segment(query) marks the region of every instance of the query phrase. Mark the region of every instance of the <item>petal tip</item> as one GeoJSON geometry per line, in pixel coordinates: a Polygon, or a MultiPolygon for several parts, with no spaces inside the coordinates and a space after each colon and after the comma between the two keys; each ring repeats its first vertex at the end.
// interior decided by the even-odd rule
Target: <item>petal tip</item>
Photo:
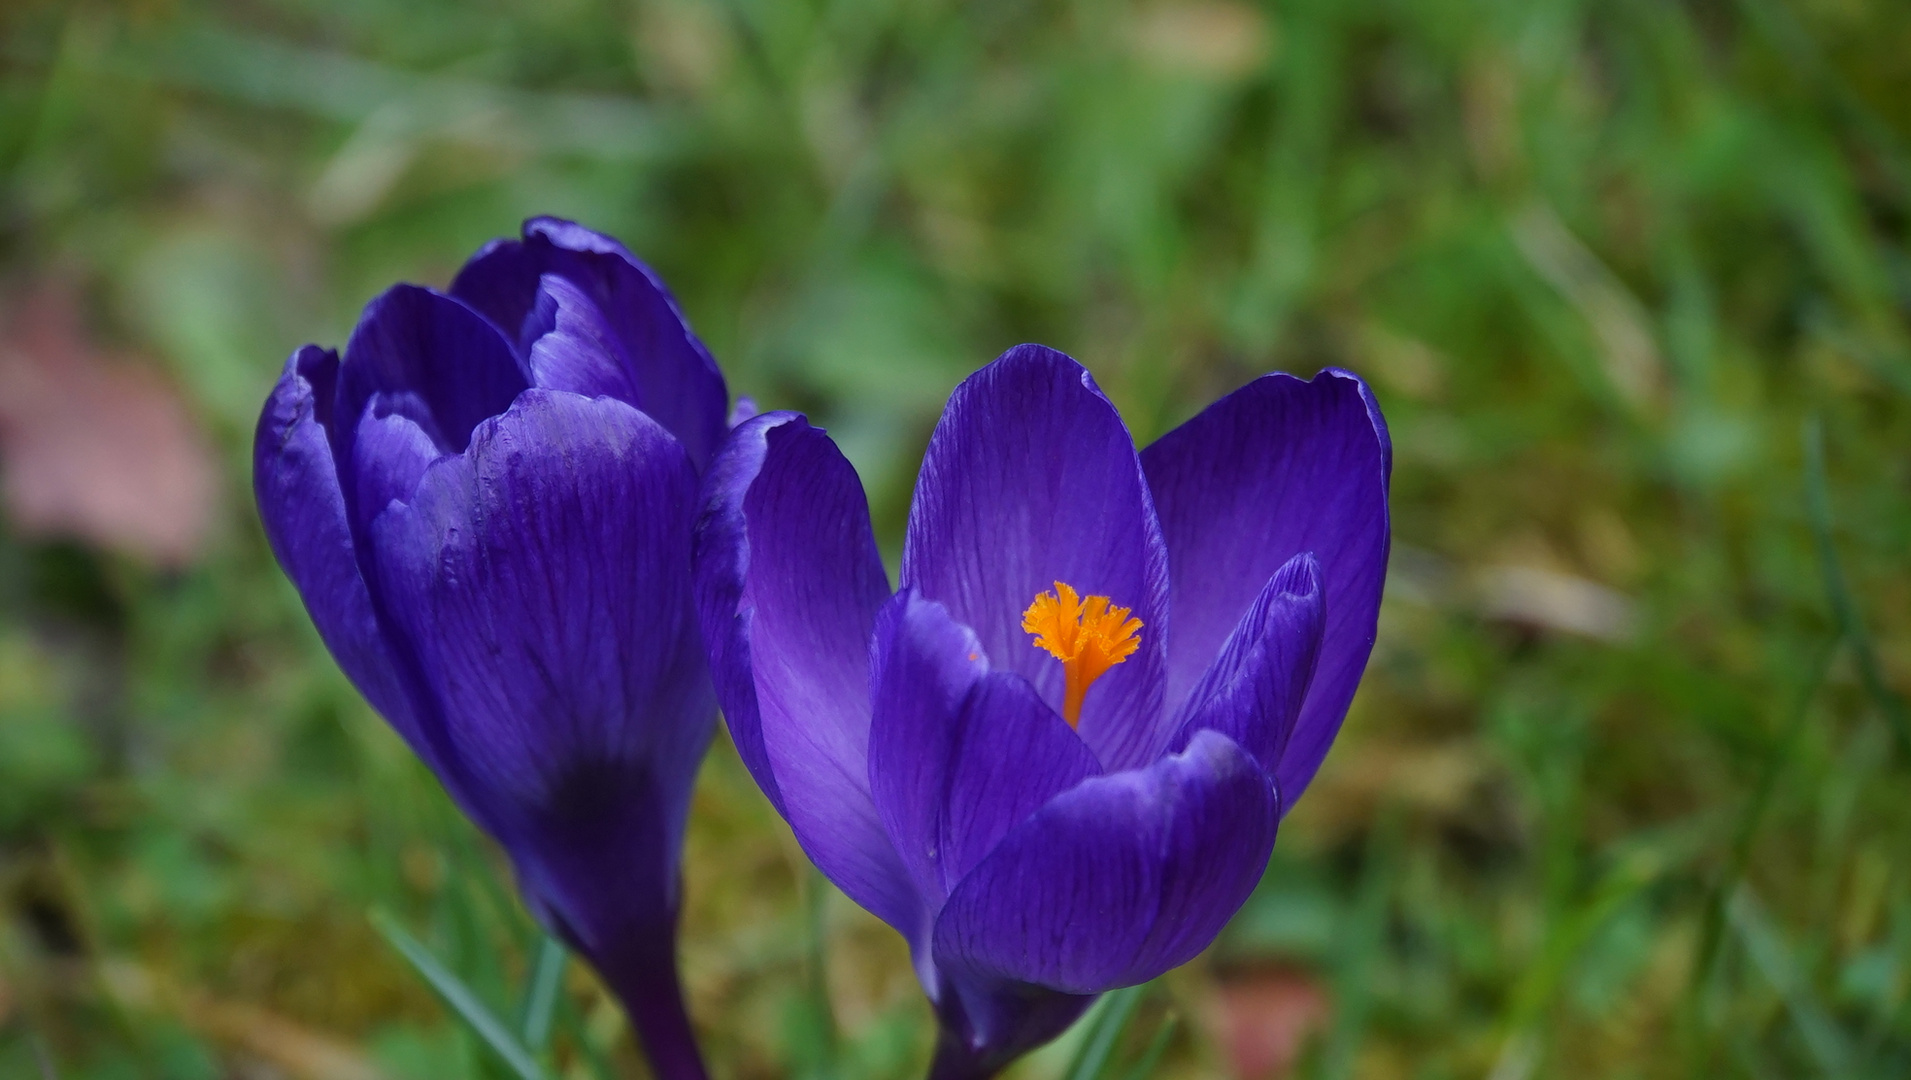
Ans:
{"type": "Polygon", "coordinates": [[[990,372],[1001,373],[1024,370],[1047,373],[1052,377],[1065,374],[1074,378],[1086,389],[1105,400],[1105,396],[1088,368],[1071,355],[1061,350],[1038,343],[1022,343],[1008,349],[989,364],[969,377],[964,383],[972,382],[990,372]]]}
{"type": "Polygon", "coordinates": [[[1357,373],[1349,369],[1338,367],[1326,367],[1317,375],[1317,379],[1324,376],[1352,383],[1361,400],[1382,450],[1385,475],[1390,479],[1393,457],[1390,433],[1386,420],[1371,386],[1357,373]]]}
{"type": "Polygon", "coordinates": [[[1283,597],[1294,599],[1304,599],[1317,596],[1321,589],[1321,571],[1319,562],[1313,551],[1305,551],[1294,556],[1276,572],[1273,582],[1275,590],[1283,597]]]}
{"type": "Polygon", "coordinates": [[[540,239],[567,250],[602,254],[615,254],[634,262],[627,248],[613,237],[568,219],[552,215],[538,215],[526,219],[521,225],[521,235],[526,242],[540,239]]]}
{"type": "Polygon", "coordinates": [[[297,425],[313,421],[324,427],[328,420],[340,361],[337,350],[306,343],[293,351],[264,403],[254,433],[255,486],[259,471],[270,457],[282,451],[297,425]]]}
{"type": "Polygon", "coordinates": [[[895,635],[908,634],[921,644],[937,650],[962,656],[962,664],[977,679],[991,670],[988,656],[974,630],[956,617],[946,605],[925,596],[914,586],[905,585],[886,603],[878,618],[873,647],[881,650],[884,641],[895,635]]]}

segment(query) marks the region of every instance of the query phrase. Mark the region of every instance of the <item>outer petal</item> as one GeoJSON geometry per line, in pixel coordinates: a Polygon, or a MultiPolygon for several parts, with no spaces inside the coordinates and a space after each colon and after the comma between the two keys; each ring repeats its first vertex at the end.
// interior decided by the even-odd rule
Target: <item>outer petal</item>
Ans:
{"type": "Polygon", "coordinates": [[[588,296],[603,313],[618,345],[617,357],[628,373],[629,395],[625,400],[658,420],[684,444],[694,464],[701,468],[712,458],[726,431],[727,389],[712,356],[690,328],[668,290],[654,272],[614,239],[559,218],[535,218],[525,223],[522,242],[494,241],[472,258],[453,283],[451,292],[484,313],[528,354],[536,333],[536,295],[543,275],[559,274],[588,296]]]}
{"type": "Polygon", "coordinates": [[[1218,657],[1186,700],[1178,745],[1185,745],[1196,731],[1210,729],[1226,734],[1250,753],[1271,776],[1276,770],[1315,673],[1325,621],[1318,565],[1310,552],[1292,558],[1266,584],[1225,643],[1218,657]]]}
{"type": "Polygon", "coordinates": [[[872,685],[874,707],[869,754],[870,788],[888,833],[932,915],[957,882],[1015,826],[1057,794],[1102,771],[1092,753],[1062,719],[1038,699],[1024,680],[1010,673],[992,673],[972,632],[952,620],[944,607],[905,589],[884,609],[875,632],[872,685]]]}
{"type": "Polygon", "coordinates": [[[388,618],[401,627],[435,710],[428,723],[447,783],[511,854],[526,899],[547,925],[592,962],[622,997],[656,1067],[669,1076],[703,1076],[676,987],[674,948],[681,846],[696,768],[716,721],[694,611],[689,561],[697,478],[677,440],[646,416],[615,399],[530,389],[504,414],[478,425],[464,454],[442,458],[427,471],[411,504],[393,503],[369,529],[388,618]]]}
{"type": "Polygon", "coordinates": [[[265,531],[276,558],[298,589],[315,626],[341,668],[372,704],[427,761],[431,760],[393,660],[391,648],[381,632],[356,556],[342,491],[326,429],[339,365],[337,353],[308,344],[293,354],[265,406],[255,433],[253,489],[265,531]]]}
{"type": "MultiPolygon", "coordinates": [[[[608,978],[651,979],[655,972],[618,970],[616,953],[638,947],[652,954],[642,959],[652,969],[673,959],[657,944],[674,942],[674,927],[679,901],[679,859],[696,763],[695,755],[662,754],[652,762],[582,761],[566,775],[560,795],[519,819],[506,839],[523,893],[549,928],[592,959],[608,978]]],[[[702,725],[705,738],[684,749],[702,753],[712,724],[702,725]]],[[[703,714],[714,723],[714,708],[703,714]]]]}
{"type": "Polygon", "coordinates": [[[654,797],[668,812],[661,874],[673,872],[692,775],[715,722],[692,605],[689,562],[696,479],[679,444],[653,421],[618,401],[528,390],[507,413],[478,427],[466,454],[442,459],[427,472],[411,505],[393,505],[371,529],[387,609],[414,645],[421,672],[442,710],[443,740],[473,800],[482,800],[509,847],[517,836],[569,821],[586,828],[641,775],[670,788],[654,797]]]}
{"type": "Polygon", "coordinates": [[[937,968],[956,983],[1022,982],[1074,994],[1090,994],[1146,981],[1192,958],[1207,945],[1259,882],[1274,840],[1279,804],[1270,780],[1249,755],[1225,735],[1202,730],[1182,754],[1166,757],[1148,768],[1091,779],[1060,795],[1013,830],[952,893],[935,927],[934,952],[937,968]]]}
{"type": "Polygon", "coordinates": [[[1097,996],[1067,994],[1024,983],[970,982],[948,984],[935,1000],[939,1024],[938,1042],[927,1080],[985,1080],[995,1076],[1022,1055],[1060,1036],[1095,1002],[1097,996]]]}
{"type": "Polygon", "coordinates": [[[1159,755],[1172,733],[1161,710],[1166,631],[1166,556],[1151,500],[1127,428],[1085,370],[1061,352],[1027,344],[1013,349],[957,387],[929,443],[911,512],[902,565],[903,583],[946,605],[955,619],[973,628],[995,666],[1023,675],[1056,710],[1063,699],[1063,669],[1021,630],[1021,614],[1038,594],[1063,581],[1084,594],[1106,594],[1144,622],[1140,651],[1107,673],[1089,693],[1080,726],[1081,735],[1109,770],[1134,767],[1159,755]]]}
{"type": "Polygon", "coordinates": [[[586,958],[622,1001],[655,1077],[706,1077],[680,995],[676,950],[679,873],[677,863],[689,793],[681,763],[648,770],[574,775],[564,806],[509,842],[522,893],[551,930],[586,958]]]}
{"type": "MultiPolygon", "coordinates": [[[[383,412],[402,412],[422,424],[443,452],[463,452],[477,423],[503,412],[528,383],[507,343],[483,317],[459,301],[419,286],[397,285],[370,302],[348,344],[338,387],[337,414],[356,422],[375,394],[387,399],[383,412]]],[[[350,443],[357,430],[341,425],[332,433],[340,439],[341,461],[351,459],[350,443]]]]}
{"type": "Polygon", "coordinates": [[[1174,631],[1168,663],[1168,702],[1176,708],[1196,685],[1261,587],[1294,554],[1311,550],[1320,562],[1327,619],[1317,672],[1276,775],[1285,805],[1290,807],[1309,783],[1337,733],[1372,648],[1390,540],[1387,494],[1392,454],[1384,422],[1368,388],[1353,374],[1330,369],[1308,382],[1283,374],[1265,376],[1222,399],[1148,448],[1142,456],[1168,545],[1173,594],[1174,631]]]}
{"type": "Polygon", "coordinates": [[[852,898],[915,941],[920,938],[920,905],[908,875],[890,844],[869,793],[869,637],[889,590],[871,528],[865,496],[853,469],[824,432],[793,413],[768,413],[741,424],[707,473],[696,555],[699,608],[720,702],[741,756],[816,865],[852,898]]]}

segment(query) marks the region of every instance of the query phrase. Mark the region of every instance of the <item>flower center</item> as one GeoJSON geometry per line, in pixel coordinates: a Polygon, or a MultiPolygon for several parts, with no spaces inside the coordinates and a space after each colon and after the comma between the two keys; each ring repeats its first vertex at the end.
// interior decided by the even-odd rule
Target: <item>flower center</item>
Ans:
{"type": "Polygon", "coordinates": [[[1089,687],[1113,666],[1124,661],[1139,648],[1141,620],[1130,617],[1132,608],[1115,606],[1107,596],[1092,595],[1084,598],[1068,585],[1057,580],[1054,591],[1038,594],[1023,614],[1022,628],[1035,637],[1034,645],[1048,652],[1064,664],[1066,684],[1063,715],[1072,728],[1079,725],[1082,702],[1089,687]]]}

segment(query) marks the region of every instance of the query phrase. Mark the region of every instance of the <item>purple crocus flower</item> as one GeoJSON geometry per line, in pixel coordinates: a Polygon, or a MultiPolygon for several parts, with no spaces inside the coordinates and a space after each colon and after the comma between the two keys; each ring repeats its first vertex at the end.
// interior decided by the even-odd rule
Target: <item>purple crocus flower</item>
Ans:
{"type": "Polygon", "coordinates": [[[738,426],[706,478],[696,557],[699,606],[720,701],[742,758],[813,860],[844,892],[904,934],[943,1031],[930,1076],[943,1080],[987,1077],[1068,1026],[1100,992],[1146,981],[1198,955],[1263,875],[1279,820],[1313,778],[1342,721],[1373,644],[1389,540],[1390,442],[1373,396],[1355,375],[1329,370],[1310,381],[1270,374],[1229,395],[1140,454],[1117,412],[1080,365],[1049,348],[1021,345],[972,377],[954,392],[926,451],[906,535],[899,592],[890,591],[857,475],[826,434],[793,413],[767,413],[738,426]]]}
{"type": "Polygon", "coordinates": [[[614,240],[563,220],[527,221],[521,240],[492,241],[461,270],[448,294],[400,284],[367,305],[343,357],[310,344],[294,353],[261,415],[255,443],[255,494],[271,545],[340,667],[440,779],[461,808],[509,852],[527,902],[551,930],[590,961],[623,1000],[660,1077],[704,1077],[678,987],[674,949],[681,844],[695,772],[714,728],[714,701],[696,625],[689,557],[699,475],[725,434],[726,388],[717,367],[653,272],[614,240]]]}

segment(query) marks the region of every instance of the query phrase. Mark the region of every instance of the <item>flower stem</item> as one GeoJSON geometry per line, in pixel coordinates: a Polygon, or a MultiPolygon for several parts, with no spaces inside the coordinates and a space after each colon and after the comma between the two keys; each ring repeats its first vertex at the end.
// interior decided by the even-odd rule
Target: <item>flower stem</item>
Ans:
{"type": "Polygon", "coordinates": [[[989,1080],[1000,1072],[1002,1065],[990,1063],[979,1057],[958,1039],[951,1036],[946,1027],[940,1030],[935,1053],[925,1080],[989,1080]]]}
{"type": "Polygon", "coordinates": [[[674,948],[674,935],[662,935],[663,949],[643,951],[649,955],[621,956],[617,964],[599,968],[623,1005],[656,1080],[709,1080],[682,997],[674,948]]]}

